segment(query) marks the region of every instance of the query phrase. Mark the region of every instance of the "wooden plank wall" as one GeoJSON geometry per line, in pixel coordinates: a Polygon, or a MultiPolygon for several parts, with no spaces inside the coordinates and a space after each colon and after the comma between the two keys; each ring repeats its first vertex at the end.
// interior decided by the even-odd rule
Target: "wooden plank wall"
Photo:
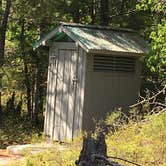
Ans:
{"type": "Polygon", "coordinates": [[[85,51],[81,48],[79,46],[78,50],[78,54],[77,67],[77,76],[78,80],[76,96],[75,101],[75,112],[73,128],[72,131],[73,129],[73,137],[76,136],[81,132],[82,128],[83,109],[84,99],[84,95],[85,79],[85,75],[86,71],[85,73],[86,65],[86,55],[87,55],[85,51]]]}
{"type": "Polygon", "coordinates": [[[45,126],[44,130],[45,134],[50,136],[54,140],[59,140],[63,141],[68,140],[72,140],[74,135],[75,137],[82,128],[83,109],[84,97],[85,76],[86,58],[87,55],[83,49],[76,47],[71,44],[71,48],[69,43],[66,45],[58,43],[58,46],[50,48],[49,59],[48,79],[47,92],[46,107],[45,126]],[[78,84],[74,87],[72,81],[75,75],[78,80],[78,84]]]}
{"type": "Polygon", "coordinates": [[[57,62],[57,54],[56,50],[52,47],[51,46],[49,53],[49,62],[48,73],[47,86],[47,90],[46,107],[45,124],[44,130],[46,135],[51,137],[52,139],[53,125],[54,109],[55,94],[56,86],[56,76],[57,72],[56,74],[57,62]]]}

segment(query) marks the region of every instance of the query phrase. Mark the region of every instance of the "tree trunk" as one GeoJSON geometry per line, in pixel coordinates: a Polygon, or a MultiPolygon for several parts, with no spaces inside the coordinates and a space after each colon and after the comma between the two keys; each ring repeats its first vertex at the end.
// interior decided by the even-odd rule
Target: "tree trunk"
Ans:
{"type": "Polygon", "coordinates": [[[2,0],[0,0],[0,24],[2,20],[2,0]]]}
{"type": "Polygon", "coordinates": [[[79,158],[76,162],[76,165],[79,166],[106,166],[104,165],[111,166],[121,166],[119,164],[108,159],[107,154],[107,146],[105,141],[105,137],[103,133],[101,132],[97,134],[97,139],[92,138],[92,137],[89,133],[87,137],[84,137],[83,141],[83,145],[79,158]]]}
{"type": "Polygon", "coordinates": [[[121,4],[120,13],[122,15],[123,15],[125,2],[123,1],[125,0],[122,0],[121,4]]]}
{"type": "Polygon", "coordinates": [[[2,67],[4,62],[4,54],[5,42],[6,32],[8,19],[10,11],[11,4],[11,0],[6,0],[6,3],[4,15],[2,17],[2,0],[0,2],[1,7],[0,5],[0,19],[1,17],[0,22],[0,112],[2,109],[1,97],[2,93],[2,77],[3,77],[2,73],[1,69],[2,71],[2,67]]]}
{"type": "Polygon", "coordinates": [[[71,7],[72,12],[71,10],[73,21],[75,23],[79,23],[80,22],[80,18],[79,5],[79,1],[77,0],[73,0],[71,7]]]}
{"type": "Polygon", "coordinates": [[[36,57],[36,64],[35,79],[34,88],[33,97],[34,95],[33,100],[33,121],[35,126],[37,126],[39,122],[38,114],[40,109],[39,106],[39,98],[40,100],[39,94],[39,90],[40,84],[39,86],[40,75],[39,66],[38,57],[36,57]]]}
{"type": "Polygon", "coordinates": [[[29,78],[28,67],[27,63],[28,63],[26,58],[25,47],[25,25],[24,20],[21,20],[21,29],[20,40],[20,44],[22,56],[24,65],[24,74],[25,80],[26,92],[27,104],[28,116],[30,117],[32,113],[31,102],[31,87],[29,78]]]}
{"type": "Polygon", "coordinates": [[[96,15],[95,6],[95,0],[91,0],[91,4],[90,8],[91,18],[92,21],[91,22],[92,26],[95,22],[96,17],[95,13],[96,15]]]}
{"type": "Polygon", "coordinates": [[[109,22],[109,0],[100,0],[100,25],[108,26],[109,22]]]}

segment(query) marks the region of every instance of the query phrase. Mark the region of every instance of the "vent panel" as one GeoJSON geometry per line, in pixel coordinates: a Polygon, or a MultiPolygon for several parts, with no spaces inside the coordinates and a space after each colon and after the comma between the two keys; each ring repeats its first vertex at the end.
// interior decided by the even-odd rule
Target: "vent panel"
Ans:
{"type": "Polygon", "coordinates": [[[94,71],[99,72],[107,72],[111,71],[124,72],[135,72],[135,65],[136,59],[132,57],[126,57],[114,56],[98,55],[94,55],[94,66],[93,64],[94,71]]]}

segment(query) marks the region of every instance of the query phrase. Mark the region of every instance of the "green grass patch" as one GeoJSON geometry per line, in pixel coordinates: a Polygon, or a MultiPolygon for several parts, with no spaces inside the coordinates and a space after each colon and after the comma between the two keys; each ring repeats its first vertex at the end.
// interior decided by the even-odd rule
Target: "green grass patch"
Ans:
{"type": "MultiPolygon", "coordinates": [[[[106,137],[107,148],[109,156],[119,157],[139,164],[143,166],[166,166],[166,142],[165,144],[166,136],[166,112],[163,112],[157,115],[156,114],[147,116],[145,119],[136,123],[131,120],[128,124],[123,124],[114,134],[111,130],[106,137]]],[[[11,165],[18,166],[61,166],[59,165],[68,166],[74,166],[75,162],[78,158],[81,150],[82,142],[82,138],[77,138],[71,143],[67,145],[65,150],[59,151],[57,142],[55,145],[56,146],[55,150],[51,150],[46,152],[33,155],[27,155],[24,161],[11,165]]],[[[116,160],[120,163],[126,166],[132,166],[132,164],[118,160],[116,160]]],[[[107,121],[109,124],[108,120],[113,117],[108,117],[107,121]]],[[[112,121],[109,122],[112,123],[112,121]]]]}
{"type": "MultiPolygon", "coordinates": [[[[166,164],[166,141],[165,143],[166,137],[166,112],[164,112],[158,115],[155,114],[150,116],[149,117],[148,115],[144,121],[140,121],[137,123],[132,122],[132,121],[121,129],[113,134],[108,134],[107,137],[106,141],[108,148],[108,153],[110,156],[114,156],[124,158],[137,163],[144,166],[165,166],[166,164]]],[[[132,164],[129,164],[125,163],[126,166],[130,166],[132,164]]]]}

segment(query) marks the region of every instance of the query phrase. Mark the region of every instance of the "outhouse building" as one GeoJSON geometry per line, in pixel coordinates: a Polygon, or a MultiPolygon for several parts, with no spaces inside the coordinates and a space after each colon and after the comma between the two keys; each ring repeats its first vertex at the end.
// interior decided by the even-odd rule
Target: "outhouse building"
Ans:
{"type": "Polygon", "coordinates": [[[49,33],[43,38],[36,42],[34,49],[38,48],[40,46],[45,46],[49,47],[49,56],[48,79],[47,86],[46,109],[44,131],[47,136],[54,140],[59,140],[61,141],[70,140],[82,130],[86,130],[87,131],[93,129],[94,125],[94,121],[103,118],[116,107],[126,108],[137,101],[139,95],[141,66],[140,58],[148,51],[148,47],[145,41],[137,32],[126,29],[116,29],[108,27],[94,26],[78,24],[62,23],[59,26],[49,33]]]}

